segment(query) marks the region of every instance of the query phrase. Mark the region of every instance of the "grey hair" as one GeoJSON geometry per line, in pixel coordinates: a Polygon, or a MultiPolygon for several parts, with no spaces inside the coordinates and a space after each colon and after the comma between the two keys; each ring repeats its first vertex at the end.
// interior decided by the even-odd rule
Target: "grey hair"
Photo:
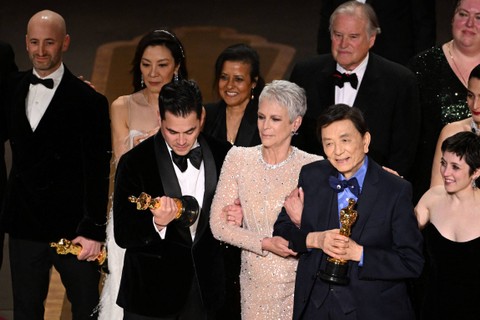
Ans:
{"type": "Polygon", "coordinates": [[[270,83],[266,84],[259,97],[259,103],[265,100],[273,101],[284,107],[286,107],[289,115],[290,122],[293,122],[298,116],[302,117],[305,115],[307,107],[307,103],[305,90],[296,84],[285,80],[274,80],[270,83]]]}
{"type": "Polygon", "coordinates": [[[367,33],[370,38],[373,35],[380,34],[381,31],[377,16],[371,5],[366,3],[362,3],[357,1],[349,1],[342,4],[336,8],[330,17],[329,24],[329,28],[330,32],[333,32],[333,23],[336,17],[340,14],[344,14],[352,16],[356,16],[366,20],[367,22],[367,33]]]}

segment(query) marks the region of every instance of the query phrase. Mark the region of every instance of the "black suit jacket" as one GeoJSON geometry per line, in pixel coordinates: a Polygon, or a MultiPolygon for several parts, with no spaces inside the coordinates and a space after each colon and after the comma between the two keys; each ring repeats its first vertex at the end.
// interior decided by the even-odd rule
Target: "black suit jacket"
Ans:
{"type": "Polygon", "coordinates": [[[113,210],[115,241],[126,250],[121,284],[117,303],[127,311],[151,317],[165,317],[179,312],[187,298],[193,280],[197,278],[205,308],[209,310],[218,309],[222,304],[225,291],[224,284],[224,270],[222,248],[219,242],[213,238],[209,225],[209,212],[221,166],[229,147],[228,143],[221,144],[200,135],[198,141],[202,149],[205,169],[205,192],[195,238],[192,244],[189,229],[178,225],[173,221],[168,225],[165,239],[161,239],[152,221],[151,211],[137,211],[135,205],[129,202],[128,196],[133,195],[137,196],[143,191],[155,197],[166,195],[170,197],[182,197],[181,191],[165,141],[160,132],[153,137],[146,140],[122,156],[118,165],[116,173],[113,210]]]}
{"type": "MultiPolygon", "coordinates": [[[[374,54],[370,53],[367,67],[353,106],[358,108],[362,111],[372,137],[369,154],[377,162],[395,170],[404,176],[408,175],[414,160],[420,125],[420,113],[418,88],[414,74],[405,67],[374,54]]],[[[332,76],[336,69],[336,62],[330,54],[324,54],[298,63],[293,69],[290,80],[306,90],[308,108],[298,135],[293,139],[292,143],[302,149],[311,153],[322,154],[322,148],[316,134],[316,121],[320,113],[335,103],[335,86],[332,76]]]]}
{"type": "MultiPolygon", "coordinates": [[[[385,171],[377,164],[370,159],[363,186],[356,207],[358,214],[357,220],[352,228],[351,238],[364,247],[363,266],[359,267],[358,262],[348,262],[350,283],[345,286],[335,286],[335,292],[342,309],[345,313],[356,310],[358,319],[380,320],[389,319],[415,319],[407,293],[405,280],[419,276],[423,266],[422,239],[414,213],[411,198],[411,187],[410,183],[385,171]]],[[[314,300],[321,304],[329,293],[329,285],[316,277],[317,272],[325,269],[326,255],[320,249],[306,250],[306,236],[309,232],[330,230],[339,227],[337,193],[329,186],[328,177],[338,173],[329,161],[319,161],[302,167],[299,182],[305,192],[304,205],[300,229],[294,226],[283,208],[274,227],[274,235],[279,235],[290,241],[290,248],[301,254],[297,271],[294,306],[294,319],[299,319],[308,301],[314,300]],[[315,296],[310,296],[316,280],[320,288],[315,296]]]]}
{"type": "MultiPolygon", "coordinates": [[[[427,49],[435,45],[436,33],[435,0],[367,0],[366,3],[370,4],[376,13],[380,24],[381,32],[377,37],[372,51],[388,59],[405,65],[414,55],[427,49]]],[[[348,1],[344,0],[322,0],[322,5],[320,11],[320,20],[318,32],[317,51],[320,54],[331,52],[331,42],[329,28],[329,22],[330,16],[337,7],[348,1]]]]}
{"type": "MultiPolygon", "coordinates": [[[[258,99],[251,100],[247,106],[240,124],[234,145],[239,146],[249,147],[257,145],[261,143],[257,125],[258,99]]],[[[205,124],[203,130],[204,133],[213,137],[219,140],[227,140],[226,117],[226,103],[222,100],[216,103],[208,104],[205,106],[206,114],[205,124]]]]}
{"type": "Polygon", "coordinates": [[[2,219],[9,234],[17,238],[50,242],[65,238],[72,239],[79,235],[98,241],[104,241],[106,219],[111,151],[110,130],[107,99],[75,76],[65,67],[65,73],[47,109],[35,131],[32,130],[26,115],[26,98],[29,88],[29,77],[32,71],[19,73],[9,84],[8,121],[8,136],[11,145],[13,161],[8,183],[4,209],[2,219]]]}

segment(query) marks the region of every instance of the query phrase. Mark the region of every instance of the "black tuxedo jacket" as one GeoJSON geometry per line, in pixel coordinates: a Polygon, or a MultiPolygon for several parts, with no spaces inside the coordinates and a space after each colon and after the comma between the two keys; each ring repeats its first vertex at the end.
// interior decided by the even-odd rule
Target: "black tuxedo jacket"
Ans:
{"type": "MultiPolygon", "coordinates": [[[[352,228],[351,238],[364,247],[363,266],[359,267],[358,262],[349,261],[349,273],[350,283],[345,286],[335,286],[335,291],[344,313],[356,310],[358,319],[380,320],[389,319],[414,319],[413,311],[407,293],[405,279],[419,277],[423,266],[422,239],[414,213],[411,198],[411,187],[410,183],[385,171],[370,158],[362,190],[356,206],[358,217],[352,228]]],[[[279,235],[290,241],[291,248],[295,251],[301,253],[297,273],[294,303],[294,319],[299,319],[308,301],[313,300],[321,304],[329,292],[329,285],[316,277],[317,272],[325,269],[326,255],[320,249],[306,250],[306,236],[309,232],[330,230],[339,227],[337,193],[329,186],[328,177],[338,173],[328,161],[319,161],[303,167],[300,174],[299,184],[305,192],[304,205],[300,228],[295,227],[283,209],[274,227],[274,235],[279,235]],[[315,297],[311,295],[313,285],[320,286],[315,297]]]]}
{"type": "MultiPolygon", "coordinates": [[[[254,146],[260,144],[261,142],[258,130],[257,120],[258,116],[258,99],[250,100],[250,101],[246,108],[245,112],[240,124],[234,145],[248,147],[254,146]]],[[[223,100],[216,103],[208,104],[205,106],[206,112],[206,118],[203,130],[204,133],[213,137],[219,140],[227,140],[226,117],[226,110],[227,106],[223,100]]]]}
{"type": "Polygon", "coordinates": [[[26,98],[29,88],[29,77],[32,71],[18,73],[9,83],[7,110],[8,131],[12,152],[12,167],[9,178],[2,220],[11,236],[38,241],[57,241],[61,238],[72,239],[79,235],[98,241],[104,241],[106,219],[111,151],[110,125],[107,99],[75,76],[65,67],[64,75],[47,109],[35,131],[32,130],[26,115],[26,98]]]}
{"type": "MultiPolygon", "coordinates": [[[[381,33],[377,37],[372,51],[388,59],[405,65],[414,55],[427,49],[435,45],[436,33],[435,0],[366,0],[366,3],[370,4],[374,10],[378,18],[381,30],[381,33]]],[[[329,27],[329,20],[331,15],[336,8],[348,0],[322,0],[318,33],[317,52],[320,54],[331,52],[331,43],[329,27]]]]}
{"type": "MultiPolygon", "coordinates": [[[[407,176],[410,170],[414,160],[420,125],[419,94],[415,76],[410,70],[396,63],[387,60],[377,55],[370,53],[367,67],[353,106],[358,108],[362,111],[372,137],[370,146],[369,155],[379,163],[395,170],[401,175],[407,176]]],[[[310,153],[322,154],[322,147],[316,135],[316,122],[320,113],[335,103],[335,85],[332,76],[336,69],[336,62],[330,54],[324,54],[298,63],[293,69],[290,80],[306,90],[308,108],[298,135],[292,140],[293,144],[310,153]]]]}
{"type": "Polygon", "coordinates": [[[198,279],[203,302],[207,310],[216,310],[222,305],[225,292],[222,248],[219,242],[213,238],[209,225],[209,212],[223,160],[229,148],[228,143],[222,144],[200,135],[198,140],[202,149],[205,169],[205,192],[195,238],[193,242],[188,228],[179,226],[173,221],[168,225],[165,238],[162,240],[153,224],[151,210],[137,211],[135,204],[130,203],[128,199],[130,195],[138,196],[143,191],[154,197],[165,195],[178,198],[182,196],[181,191],[165,141],[160,132],[153,137],[146,140],[122,156],[117,167],[115,185],[113,210],[115,239],[119,246],[126,248],[121,284],[117,303],[127,311],[151,317],[163,317],[173,315],[180,311],[186,299],[194,279],[198,279]]]}

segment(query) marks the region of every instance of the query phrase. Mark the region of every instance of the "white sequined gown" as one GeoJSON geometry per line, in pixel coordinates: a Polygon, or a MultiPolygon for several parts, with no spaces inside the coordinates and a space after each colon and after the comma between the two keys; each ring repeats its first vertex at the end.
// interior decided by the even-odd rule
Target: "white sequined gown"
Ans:
{"type": "Polygon", "coordinates": [[[284,199],[297,185],[301,166],[323,158],[316,155],[311,155],[293,147],[293,151],[286,160],[276,165],[270,165],[264,162],[260,145],[251,148],[237,147],[232,147],[225,160],[211,209],[211,228],[215,237],[222,241],[242,248],[242,257],[240,278],[242,319],[247,320],[276,319],[292,319],[294,286],[297,263],[296,258],[283,258],[267,251],[262,251],[260,242],[263,238],[272,236],[273,226],[283,206],[284,199]],[[240,199],[244,215],[243,226],[239,227],[227,224],[222,213],[222,207],[233,203],[236,198],[240,199]]]}
{"type": "MultiPolygon", "coordinates": [[[[114,238],[113,221],[113,213],[111,208],[109,214],[109,218],[107,224],[107,233],[106,244],[108,252],[108,265],[109,273],[106,277],[101,294],[99,308],[98,320],[122,320],[124,315],[123,309],[116,304],[122,273],[125,250],[117,245],[114,238]]],[[[129,133],[124,142],[127,150],[133,149],[133,138],[139,135],[142,135],[159,126],[158,117],[154,109],[152,113],[152,108],[148,105],[143,95],[142,91],[133,94],[120,97],[128,108],[128,124],[130,129],[129,133]]]]}

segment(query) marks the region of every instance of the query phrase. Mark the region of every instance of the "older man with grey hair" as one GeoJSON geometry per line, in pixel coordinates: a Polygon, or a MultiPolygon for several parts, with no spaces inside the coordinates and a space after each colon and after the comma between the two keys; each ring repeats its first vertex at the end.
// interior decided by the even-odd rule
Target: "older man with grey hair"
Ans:
{"type": "Polygon", "coordinates": [[[369,126],[372,137],[369,155],[382,165],[392,168],[404,176],[408,175],[413,163],[420,126],[420,118],[418,90],[414,74],[406,68],[370,52],[375,43],[376,37],[380,27],[375,13],[370,5],[354,1],[349,1],[339,6],[333,13],[330,20],[331,53],[318,56],[299,62],[294,68],[290,79],[306,90],[308,109],[298,136],[293,140],[293,144],[308,152],[321,153],[321,147],[316,137],[316,117],[331,104],[343,103],[361,110],[369,126]]]}

